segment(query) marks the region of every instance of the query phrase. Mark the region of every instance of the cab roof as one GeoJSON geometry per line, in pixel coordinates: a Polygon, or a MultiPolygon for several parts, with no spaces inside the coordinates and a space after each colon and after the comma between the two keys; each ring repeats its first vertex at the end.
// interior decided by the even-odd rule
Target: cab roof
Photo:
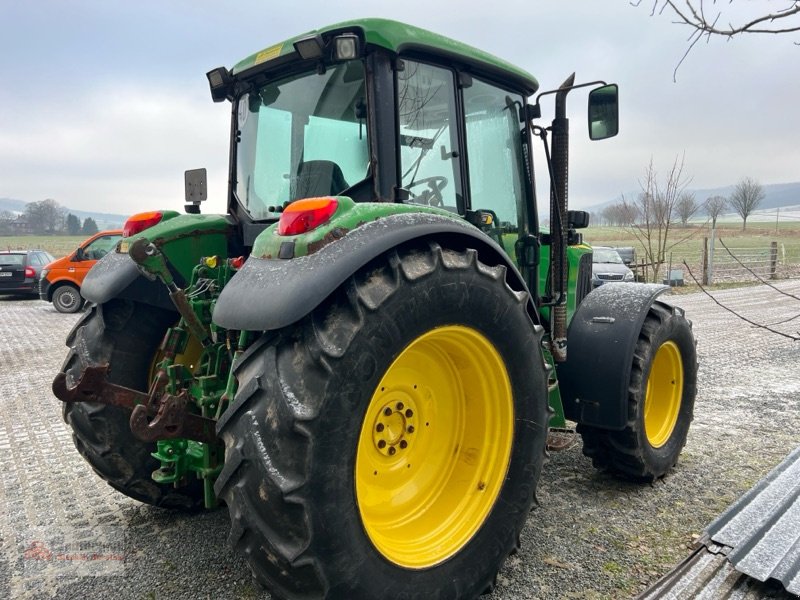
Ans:
{"type": "Polygon", "coordinates": [[[504,60],[456,40],[410,25],[392,20],[373,18],[367,18],[342,22],[296,36],[255,53],[235,65],[232,72],[236,74],[240,74],[254,67],[264,65],[266,68],[269,61],[295,53],[294,42],[313,35],[326,35],[344,32],[359,32],[367,44],[381,47],[395,53],[408,52],[418,52],[436,55],[469,67],[476,74],[484,73],[501,82],[506,81],[511,87],[520,89],[527,95],[533,94],[538,88],[538,81],[529,73],[504,60]]]}

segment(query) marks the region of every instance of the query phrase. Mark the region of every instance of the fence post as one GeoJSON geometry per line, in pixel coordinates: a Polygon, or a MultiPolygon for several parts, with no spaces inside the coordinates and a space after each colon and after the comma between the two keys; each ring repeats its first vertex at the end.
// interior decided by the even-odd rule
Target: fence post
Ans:
{"type": "Polygon", "coordinates": [[[700,282],[704,285],[708,285],[708,238],[704,236],[703,241],[703,255],[700,259],[703,267],[703,272],[700,278],[700,282]]]}
{"type": "Polygon", "coordinates": [[[776,279],[777,265],[778,249],[778,245],[777,241],[772,241],[770,251],[770,279],[776,279]]]}
{"type": "Polygon", "coordinates": [[[715,224],[712,223],[712,227],[711,231],[709,249],[709,256],[708,279],[708,285],[712,285],[714,276],[714,257],[715,243],[716,231],[715,224]]]}

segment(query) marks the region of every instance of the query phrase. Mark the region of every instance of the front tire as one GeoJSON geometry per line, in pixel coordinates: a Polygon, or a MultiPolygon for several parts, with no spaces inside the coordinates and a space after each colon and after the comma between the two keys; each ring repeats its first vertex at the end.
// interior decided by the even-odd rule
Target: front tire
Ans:
{"type": "MultiPolygon", "coordinates": [[[[201,480],[192,480],[185,486],[176,489],[170,484],[157,484],[150,475],[161,465],[150,453],[156,451],[156,443],[144,443],[134,436],[129,427],[130,412],[119,407],[89,402],[64,403],[63,412],[64,421],[73,429],[73,440],[78,451],[100,477],[120,492],[141,502],[165,508],[193,510],[203,507],[203,488],[201,480]]],[[[138,303],[116,299],[90,309],[77,324],[67,340],[70,350],[61,371],[66,373],[68,386],[74,386],[87,366],[110,364],[107,377],[108,382],[147,392],[151,364],[167,328],[175,323],[176,313],[138,303]]]]}
{"type": "Polygon", "coordinates": [[[625,428],[621,431],[610,431],[579,424],[578,431],[582,436],[584,454],[592,459],[594,466],[632,480],[648,482],[663,476],[675,465],[686,442],[692,418],[696,391],[697,360],[695,343],[690,324],[681,310],[656,301],[651,307],[643,325],[636,345],[628,390],[628,416],[625,428]]]}
{"type": "Polygon", "coordinates": [[[354,276],[323,305],[295,325],[260,339],[235,367],[240,387],[233,404],[221,418],[217,428],[226,445],[226,463],[215,488],[228,505],[232,524],[230,542],[246,556],[257,580],[279,598],[473,598],[490,589],[502,562],[514,548],[532,502],[543,459],[548,413],[540,327],[534,326],[526,310],[527,296],[507,286],[504,267],[489,267],[478,261],[476,251],[457,252],[434,245],[428,248],[391,252],[354,276]]]}
{"type": "Polygon", "coordinates": [[[53,294],[52,298],[52,302],[57,311],[63,313],[74,313],[78,311],[83,304],[83,300],[77,288],[69,284],[64,284],[57,288],[53,294]]]}

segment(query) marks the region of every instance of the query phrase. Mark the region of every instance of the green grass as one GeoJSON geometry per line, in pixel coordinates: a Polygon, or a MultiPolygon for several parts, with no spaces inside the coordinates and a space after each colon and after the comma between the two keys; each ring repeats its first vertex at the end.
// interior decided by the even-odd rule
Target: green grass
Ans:
{"type": "Polygon", "coordinates": [[[41,236],[32,235],[28,236],[0,236],[0,250],[24,250],[39,249],[47,251],[57,259],[72,252],[85,240],[90,236],[85,235],[73,236],[41,236]]]}
{"type": "MultiPolygon", "coordinates": [[[[718,224],[716,234],[730,249],[768,249],[772,241],[777,241],[779,245],[779,256],[786,259],[786,264],[800,264],[800,222],[782,223],[777,232],[774,223],[771,227],[764,223],[749,224],[747,230],[743,231],[738,223],[718,224]]],[[[704,237],[710,236],[710,227],[690,225],[686,227],[674,226],[670,231],[669,245],[677,242],[668,252],[672,252],[674,262],[679,262],[684,259],[698,261],[702,254],[704,237]]],[[[618,227],[593,226],[583,230],[584,239],[589,245],[630,246],[636,248],[637,260],[644,259],[643,248],[630,228],[618,227]]],[[[716,244],[716,254],[727,254],[721,244],[716,244]]]]}

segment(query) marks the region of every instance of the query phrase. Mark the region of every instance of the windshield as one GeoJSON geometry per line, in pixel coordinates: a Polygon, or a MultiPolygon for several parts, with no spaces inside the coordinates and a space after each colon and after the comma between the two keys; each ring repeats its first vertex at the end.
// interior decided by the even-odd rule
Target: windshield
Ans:
{"type": "Polygon", "coordinates": [[[238,126],[241,133],[237,148],[237,179],[236,194],[240,203],[254,219],[276,218],[271,209],[297,199],[338,194],[367,177],[369,167],[366,96],[363,64],[358,60],[328,67],[321,75],[316,70],[269,83],[241,97],[238,104],[238,126]]]}
{"type": "Polygon", "coordinates": [[[595,247],[593,250],[593,263],[618,264],[624,264],[617,251],[609,248],[601,248],[595,247]]]}

